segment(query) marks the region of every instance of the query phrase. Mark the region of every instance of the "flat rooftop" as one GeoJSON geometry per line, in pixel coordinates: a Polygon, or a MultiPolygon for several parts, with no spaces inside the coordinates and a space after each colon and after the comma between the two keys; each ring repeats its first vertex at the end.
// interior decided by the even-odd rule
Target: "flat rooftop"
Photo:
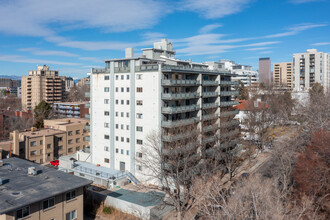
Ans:
{"type": "Polygon", "coordinates": [[[29,131],[19,132],[20,137],[21,135],[28,136],[31,138],[32,137],[38,137],[46,135],[46,136],[49,135],[61,134],[65,133],[64,131],[48,128],[44,128],[46,129],[39,129],[35,131],[29,131]]]}
{"type": "Polygon", "coordinates": [[[83,101],[85,102],[59,102],[53,103],[56,105],[77,105],[90,103],[87,101],[83,101]]]}
{"type": "Polygon", "coordinates": [[[44,124],[48,126],[51,125],[67,125],[84,124],[89,123],[90,121],[89,119],[81,118],[59,118],[61,119],[56,119],[44,120],[44,124]]]}
{"type": "Polygon", "coordinates": [[[17,209],[30,204],[36,202],[52,197],[77,188],[91,184],[92,181],[85,179],[50,168],[33,163],[29,161],[17,158],[3,159],[4,165],[0,167],[0,177],[3,181],[3,185],[0,185],[0,215],[17,209]],[[35,167],[38,174],[35,176],[28,175],[28,167],[35,167]]]}

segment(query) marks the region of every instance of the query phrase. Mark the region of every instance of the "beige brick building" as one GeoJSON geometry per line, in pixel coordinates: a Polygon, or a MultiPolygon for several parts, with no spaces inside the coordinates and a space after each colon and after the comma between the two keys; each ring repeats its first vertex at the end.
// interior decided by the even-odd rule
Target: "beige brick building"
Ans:
{"type": "Polygon", "coordinates": [[[54,70],[50,70],[49,67],[44,65],[45,66],[38,66],[38,69],[30,71],[28,76],[22,76],[22,108],[25,110],[33,110],[35,106],[36,106],[43,100],[49,103],[52,103],[62,101],[64,95],[65,89],[65,77],[60,77],[59,72],[54,70]]]}
{"type": "Polygon", "coordinates": [[[0,185],[1,192],[0,197],[0,220],[31,219],[49,220],[52,219],[60,220],[73,219],[84,219],[83,214],[83,202],[84,204],[83,192],[85,186],[91,184],[91,181],[59,171],[23,160],[18,158],[9,158],[2,161],[3,164],[8,164],[15,168],[8,172],[8,166],[4,166],[0,164],[0,175],[3,180],[7,180],[6,184],[0,185]],[[34,175],[29,175],[28,170],[31,166],[36,171],[34,175]]]}
{"type": "Polygon", "coordinates": [[[89,120],[85,119],[57,119],[53,120],[45,120],[45,128],[38,130],[32,127],[31,131],[25,131],[23,132],[15,131],[11,133],[11,141],[0,142],[0,148],[3,155],[7,156],[10,151],[12,154],[20,157],[40,164],[49,162],[65,155],[72,154],[80,150],[84,150],[89,152],[90,148],[89,137],[89,131],[86,130],[89,126],[89,120]]]}
{"type": "Polygon", "coordinates": [[[282,63],[274,63],[273,66],[273,82],[275,87],[281,87],[293,89],[293,62],[284,62],[282,63]]]}

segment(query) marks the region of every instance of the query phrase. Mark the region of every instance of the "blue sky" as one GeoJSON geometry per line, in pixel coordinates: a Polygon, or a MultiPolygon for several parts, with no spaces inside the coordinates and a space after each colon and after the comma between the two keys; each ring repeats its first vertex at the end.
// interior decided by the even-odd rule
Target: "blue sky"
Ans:
{"type": "Polygon", "coordinates": [[[59,70],[61,75],[67,75],[77,78],[84,77],[91,67],[104,67],[103,59],[118,58],[124,57],[124,48],[133,46],[137,55],[141,53],[140,49],[151,47],[153,42],[166,38],[173,42],[178,58],[183,59],[191,59],[196,62],[211,61],[222,59],[234,60],[238,63],[251,65],[258,70],[258,57],[271,57],[272,62],[283,62],[292,60],[292,53],[303,52],[307,49],[314,48],[324,52],[330,52],[330,0],[176,0],[55,0],[0,0],[0,75],[26,75],[28,70],[35,69],[37,65],[47,64],[53,69],[59,70]]]}

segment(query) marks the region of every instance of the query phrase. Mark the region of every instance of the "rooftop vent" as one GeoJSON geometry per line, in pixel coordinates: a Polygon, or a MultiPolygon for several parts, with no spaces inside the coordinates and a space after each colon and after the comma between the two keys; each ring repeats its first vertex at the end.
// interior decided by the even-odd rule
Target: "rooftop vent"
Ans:
{"type": "Polygon", "coordinates": [[[31,175],[36,176],[37,175],[37,171],[35,167],[29,167],[28,170],[28,175],[31,175]]]}

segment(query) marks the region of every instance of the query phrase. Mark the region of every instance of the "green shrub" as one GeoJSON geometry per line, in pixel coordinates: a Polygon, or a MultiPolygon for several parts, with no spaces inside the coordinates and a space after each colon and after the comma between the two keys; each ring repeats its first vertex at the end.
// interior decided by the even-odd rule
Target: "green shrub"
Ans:
{"type": "Polygon", "coordinates": [[[112,214],[114,212],[114,208],[110,207],[104,207],[103,209],[103,213],[106,214],[112,214]]]}

